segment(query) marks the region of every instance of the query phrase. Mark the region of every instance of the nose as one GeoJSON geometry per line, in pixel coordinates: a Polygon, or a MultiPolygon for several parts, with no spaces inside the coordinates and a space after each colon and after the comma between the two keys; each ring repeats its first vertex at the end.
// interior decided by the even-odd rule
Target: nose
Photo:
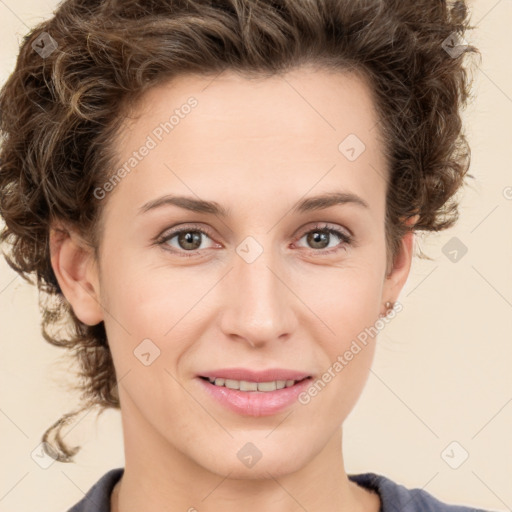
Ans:
{"type": "Polygon", "coordinates": [[[298,323],[295,309],[300,303],[293,293],[293,285],[290,281],[290,276],[284,264],[279,262],[279,255],[270,250],[266,249],[253,261],[246,259],[243,252],[235,254],[233,260],[234,266],[224,280],[224,292],[228,298],[223,304],[220,323],[221,329],[226,336],[235,339],[243,340],[254,348],[261,347],[278,340],[283,341],[289,338],[295,330],[298,323]]]}

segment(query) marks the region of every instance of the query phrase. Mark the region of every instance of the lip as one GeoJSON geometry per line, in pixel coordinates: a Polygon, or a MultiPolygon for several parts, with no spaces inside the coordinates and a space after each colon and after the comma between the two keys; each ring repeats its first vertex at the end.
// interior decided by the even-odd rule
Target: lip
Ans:
{"type": "Polygon", "coordinates": [[[298,381],[313,375],[304,372],[287,369],[276,368],[259,371],[243,368],[225,368],[205,372],[197,375],[198,377],[217,378],[231,379],[241,381],[241,380],[253,382],[269,382],[279,380],[294,380],[298,381]]]}
{"type": "MultiPolygon", "coordinates": [[[[254,391],[242,391],[214,385],[204,378],[198,377],[196,379],[209,397],[213,399],[231,411],[243,415],[256,417],[273,415],[285,410],[298,400],[298,396],[310,385],[312,378],[306,378],[290,387],[268,392],[254,391]]],[[[272,380],[287,380],[285,379],[269,379],[272,380]]],[[[260,380],[256,382],[265,382],[265,380],[260,380]]],[[[245,379],[233,379],[236,380],[247,380],[245,379]]]]}

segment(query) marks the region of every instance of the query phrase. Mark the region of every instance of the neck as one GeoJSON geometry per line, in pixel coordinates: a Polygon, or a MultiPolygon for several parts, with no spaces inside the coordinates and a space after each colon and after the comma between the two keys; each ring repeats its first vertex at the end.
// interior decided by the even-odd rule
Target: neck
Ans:
{"type": "Polygon", "coordinates": [[[130,414],[130,422],[123,422],[125,449],[125,469],[122,477],[111,496],[111,512],[133,512],[146,509],[167,512],[178,510],[192,511],[204,509],[206,505],[211,512],[233,512],[242,509],[246,512],[302,512],[306,509],[322,512],[378,512],[380,505],[379,497],[349,481],[343,465],[341,428],[331,437],[323,448],[312,459],[290,471],[285,466],[293,463],[305,451],[298,447],[296,455],[290,453],[282,468],[276,463],[266,465],[263,456],[253,469],[260,465],[260,472],[241,475],[235,474],[230,465],[225,470],[214,460],[203,457],[198,462],[188,454],[182,452],[155,432],[150,430],[148,425],[137,424],[136,415],[130,414]]]}

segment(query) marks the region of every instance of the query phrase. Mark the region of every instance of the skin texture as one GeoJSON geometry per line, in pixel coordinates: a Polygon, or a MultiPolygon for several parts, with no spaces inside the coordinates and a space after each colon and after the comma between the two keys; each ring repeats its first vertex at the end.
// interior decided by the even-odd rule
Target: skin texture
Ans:
{"type": "Polygon", "coordinates": [[[112,509],[127,512],[139,510],[260,511],[379,511],[379,497],[348,481],[342,453],[342,425],[361,394],[368,377],[375,349],[374,338],[306,406],[296,403],[280,414],[257,418],[235,414],[208,398],[196,376],[202,372],[222,367],[289,368],[321,376],[366,327],[373,326],[387,301],[396,302],[410,270],[413,234],[407,234],[388,274],[386,267],[385,220],[386,164],[378,134],[377,117],[367,85],[355,75],[300,68],[280,77],[251,80],[226,71],[215,79],[183,75],[146,93],[118,140],[119,162],[125,162],[161,122],[192,95],[199,102],[105,198],[99,263],[76,233],[60,237],[52,233],[52,265],[65,296],[82,322],[92,325],[104,320],[119,383],[126,465],[112,509]],[[170,205],[139,214],[141,205],[169,193],[215,201],[230,210],[227,218],[192,212],[170,205]],[[364,199],[369,208],[350,203],[299,214],[291,209],[302,198],[333,191],[351,192],[364,199]],[[192,232],[197,226],[209,229],[211,235],[201,235],[192,257],[179,256],[186,253],[177,236],[158,246],[152,240],[175,226],[185,224],[192,232]],[[354,236],[352,246],[331,234],[327,249],[305,236],[319,221],[354,236]],[[337,147],[348,134],[356,134],[367,148],[355,161],[349,161],[337,147]],[[160,349],[160,356],[147,367],[136,358],[133,351],[147,337],[160,349]],[[264,252],[249,264],[235,250],[248,235],[257,240],[264,252]],[[250,469],[240,462],[236,453],[249,441],[257,446],[263,457],[250,469]],[[338,245],[338,252],[325,253],[338,245]]]}

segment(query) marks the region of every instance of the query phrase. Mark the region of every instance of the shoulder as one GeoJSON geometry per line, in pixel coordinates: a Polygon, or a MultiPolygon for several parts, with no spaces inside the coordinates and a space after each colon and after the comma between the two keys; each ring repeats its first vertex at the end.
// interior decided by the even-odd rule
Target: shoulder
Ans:
{"type": "Polygon", "coordinates": [[[113,488],[119,480],[124,472],[124,468],[116,468],[109,471],[105,474],[91,487],[82,500],[73,506],[68,512],[110,512],[110,496],[113,488]]]}
{"type": "Polygon", "coordinates": [[[409,489],[402,485],[397,483],[382,475],[371,473],[357,474],[347,475],[350,480],[361,486],[378,493],[380,497],[382,505],[380,512],[395,512],[398,510],[401,512],[490,512],[475,507],[449,504],[442,502],[426,491],[418,488],[409,489]]]}

